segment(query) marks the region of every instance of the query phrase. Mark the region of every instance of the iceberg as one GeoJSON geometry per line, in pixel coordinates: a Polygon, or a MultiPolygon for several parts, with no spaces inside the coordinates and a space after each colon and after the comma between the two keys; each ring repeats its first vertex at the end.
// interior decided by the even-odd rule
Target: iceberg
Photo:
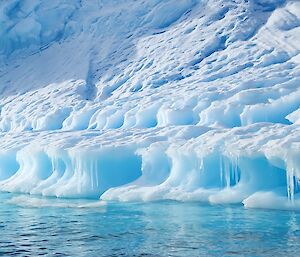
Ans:
{"type": "Polygon", "coordinates": [[[56,0],[48,1],[12,0],[0,2],[0,191],[69,198],[91,198],[124,201],[151,201],[167,199],[182,201],[197,201],[215,204],[237,203],[249,208],[300,209],[300,2],[293,0],[211,0],[151,1],[117,0],[79,1],[56,0]]]}

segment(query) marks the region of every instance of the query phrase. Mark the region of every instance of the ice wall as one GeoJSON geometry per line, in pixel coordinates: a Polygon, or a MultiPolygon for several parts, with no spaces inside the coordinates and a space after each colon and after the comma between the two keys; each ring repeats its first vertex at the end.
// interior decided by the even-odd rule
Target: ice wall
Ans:
{"type": "Polygon", "coordinates": [[[300,5],[298,1],[253,0],[245,1],[201,0],[131,1],[120,0],[76,1],[55,0],[50,2],[23,0],[13,0],[0,2],[0,190],[61,197],[87,197],[127,201],[168,199],[203,201],[213,203],[242,203],[247,207],[258,207],[300,209],[298,197],[300,173],[299,168],[300,46],[300,5]]]}

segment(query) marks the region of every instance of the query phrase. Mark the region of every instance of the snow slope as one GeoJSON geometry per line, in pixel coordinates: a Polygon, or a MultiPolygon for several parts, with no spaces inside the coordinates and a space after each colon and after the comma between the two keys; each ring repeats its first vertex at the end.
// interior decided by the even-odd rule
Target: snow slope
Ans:
{"type": "Polygon", "coordinates": [[[133,0],[55,0],[51,1],[31,0],[0,1],[0,128],[1,134],[0,157],[0,190],[61,197],[86,197],[125,201],[142,201],[166,199],[202,201],[213,203],[243,203],[246,207],[267,208],[300,209],[300,54],[300,2],[295,0],[149,0],[145,1],[133,0]]]}

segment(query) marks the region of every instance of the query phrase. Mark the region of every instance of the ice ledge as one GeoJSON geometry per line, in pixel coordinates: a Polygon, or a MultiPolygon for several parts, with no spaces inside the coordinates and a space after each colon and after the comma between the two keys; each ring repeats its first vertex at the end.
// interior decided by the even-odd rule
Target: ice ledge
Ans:
{"type": "Polygon", "coordinates": [[[299,128],[295,125],[286,126],[282,125],[256,124],[249,127],[217,130],[196,126],[186,126],[152,130],[150,134],[148,129],[117,130],[109,131],[59,132],[49,135],[45,133],[31,133],[25,142],[24,132],[16,141],[16,146],[0,153],[0,191],[18,192],[48,196],[88,198],[101,198],[105,200],[134,201],[149,201],[167,199],[183,201],[202,201],[214,204],[235,203],[244,203],[245,207],[299,209],[298,199],[300,171],[299,150],[299,128]],[[53,139],[49,145],[48,136],[53,139]],[[290,137],[284,137],[287,132],[290,137]],[[65,143],[60,147],[60,141],[65,143]]]}

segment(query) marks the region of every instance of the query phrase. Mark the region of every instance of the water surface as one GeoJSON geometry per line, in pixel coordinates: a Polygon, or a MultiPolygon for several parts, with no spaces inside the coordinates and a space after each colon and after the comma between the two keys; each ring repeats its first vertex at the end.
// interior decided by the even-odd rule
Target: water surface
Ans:
{"type": "Polygon", "coordinates": [[[241,205],[219,206],[213,206],[197,203],[162,202],[144,203],[102,203],[98,201],[76,200],[63,200],[7,194],[1,193],[0,198],[0,256],[116,256],[270,256],[297,256],[300,251],[300,213],[287,211],[278,211],[246,209],[241,205]]]}

